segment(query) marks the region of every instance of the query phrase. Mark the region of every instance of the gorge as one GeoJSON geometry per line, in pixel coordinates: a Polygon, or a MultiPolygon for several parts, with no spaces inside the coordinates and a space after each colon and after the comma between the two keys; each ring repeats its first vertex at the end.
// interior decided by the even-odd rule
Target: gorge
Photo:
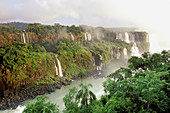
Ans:
{"type": "Polygon", "coordinates": [[[12,107],[15,108],[23,101],[34,97],[40,94],[48,93],[53,91],[57,88],[61,88],[62,85],[66,85],[70,83],[73,79],[77,79],[80,72],[82,72],[89,76],[89,73],[93,73],[97,76],[103,75],[103,68],[107,66],[111,61],[115,61],[115,62],[130,58],[132,56],[139,56],[141,53],[149,51],[150,44],[148,34],[147,32],[142,32],[133,30],[123,31],[119,30],[115,30],[99,27],[92,27],[83,25],[79,26],[71,25],[73,26],[65,26],[57,24],[53,26],[47,25],[42,25],[38,23],[33,24],[27,24],[27,25],[24,31],[16,28],[10,25],[1,25],[0,28],[0,53],[1,63],[0,72],[1,76],[0,77],[0,102],[1,100],[0,108],[1,110],[8,109],[12,107]]]}

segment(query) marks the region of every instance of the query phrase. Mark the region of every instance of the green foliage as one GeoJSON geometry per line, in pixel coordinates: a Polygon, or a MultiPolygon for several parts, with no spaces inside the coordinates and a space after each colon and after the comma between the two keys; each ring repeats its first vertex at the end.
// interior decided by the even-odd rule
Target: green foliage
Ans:
{"type": "MultiPolygon", "coordinates": [[[[161,54],[155,53],[154,54],[144,53],[141,58],[135,57],[131,57],[133,58],[129,59],[129,64],[130,62],[129,68],[121,68],[114,73],[108,76],[115,79],[113,80],[109,79],[105,82],[103,83],[104,89],[104,90],[108,95],[109,99],[104,99],[108,101],[104,101],[105,111],[108,112],[163,112],[165,113],[169,111],[170,97],[168,90],[169,91],[170,84],[169,83],[170,78],[169,77],[169,63],[168,59],[169,57],[169,53],[165,51],[164,50],[161,54]],[[117,81],[114,80],[116,79],[117,81]]],[[[103,100],[102,97],[101,96],[101,100],[103,100]]]]}
{"type": "Polygon", "coordinates": [[[51,65],[54,65],[53,60],[50,53],[48,55],[46,52],[44,48],[36,44],[30,45],[32,44],[26,44],[18,42],[14,42],[14,43],[6,47],[2,48],[0,48],[0,73],[1,73],[0,77],[0,81],[2,81],[1,86],[2,84],[1,90],[5,90],[10,89],[14,90],[27,85],[32,84],[38,79],[39,80],[43,77],[47,75],[47,73],[51,73],[52,69],[53,69],[51,65]]]}
{"type": "Polygon", "coordinates": [[[52,103],[48,102],[48,103],[45,102],[47,98],[47,96],[37,96],[37,101],[32,103],[27,104],[26,108],[24,109],[23,113],[59,113],[58,105],[56,108],[56,105],[52,103]]]}
{"type": "Polygon", "coordinates": [[[76,99],[77,102],[81,104],[81,106],[88,106],[89,102],[92,103],[92,101],[96,100],[96,97],[94,93],[88,89],[88,87],[92,87],[92,85],[91,84],[85,85],[83,85],[82,83],[79,85],[81,88],[78,92],[75,99],[76,99]]]}
{"type": "Polygon", "coordinates": [[[81,72],[78,74],[78,77],[82,78],[81,79],[81,80],[86,76],[85,73],[81,72]]]}
{"type": "Polygon", "coordinates": [[[78,106],[78,102],[76,102],[75,97],[76,97],[77,89],[78,88],[74,87],[70,89],[69,88],[69,93],[65,95],[65,98],[64,96],[63,101],[65,105],[65,109],[62,111],[65,113],[79,113],[80,112],[80,108],[78,106]]]}
{"type": "Polygon", "coordinates": [[[92,103],[96,100],[96,97],[94,93],[88,89],[88,87],[92,87],[92,85],[91,84],[85,85],[83,85],[82,82],[79,86],[82,88],[80,90],[76,90],[78,89],[74,87],[71,89],[69,89],[69,93],[63,98],[63,102],[65,103],[65,109],[62,111],[65,113],[79,113],[90,112],[92,109],[92,105],[91,107],[92,103]]]}
{"type": "Polygon", "coordinates": [[[129,68],[133,70],[137,70],[141,69],[146,70],[155,70],[156,72],[157,68],[160,68],[165,65],[169,63],[169,60],[168,59],[170,56],[168,53],[169,52],[163,51],[162,50],[161,54],[157,53],[155,53],[151,55],[150,53],[146,53],[145,51],[144,55],[143,53],[141,58],[137,57],[133,57],[127,61],[130,63],[129,68]]]}

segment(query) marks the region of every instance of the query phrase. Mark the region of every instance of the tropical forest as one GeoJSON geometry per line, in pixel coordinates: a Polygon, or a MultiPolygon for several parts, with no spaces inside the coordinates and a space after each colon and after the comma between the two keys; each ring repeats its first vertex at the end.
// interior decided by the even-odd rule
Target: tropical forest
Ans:
{"type": "MultiPolygon", "coordinates": [[[[23,113],[93,113],[129,113],[133,112],[146,113],[168,113],[170,110],[170,92],[169,94],[170,86],[170,51],[164,50],[159,53],[149,53],[150,45],[149,36],[147,32],[129,28],[113,28],[95,27],[84,25],[75,26],[75,25],[68,26],[57,23],[53,25],[44,25],[40,23],[25,23],[13,22],[11,23],[5,23],[0,25],[0,110],[13,109],[17,109],[20,105],[24,106],[23,113]],[[61,94],[63,98],[61,98],[64,108],[58,107],[61,103],[56,100],[56,104],[48,100],[49,95],[68,86],[79,80],[78,85],[67,89],[67,91],[61,94]],[[92,83],[97,84],[94,80],[99,80],[98,78],[102,79],[102,83],[103,93],[99,96],[92,91],[93,86],[92,83]],[[122,65],[114,71],[112,66],[109,67],[112,71],[108,73],[107,68],[110,63],[117,65],[117,62],[124,62],[124,65],[122,65]],[[96,78],[90,83],[84,82],[90,77],[96,78]],[[32,99],[36,100],[23,105],[22,102],[32,99]]],[[[61,97],[55,96],[53,100],[61,97]]]]}

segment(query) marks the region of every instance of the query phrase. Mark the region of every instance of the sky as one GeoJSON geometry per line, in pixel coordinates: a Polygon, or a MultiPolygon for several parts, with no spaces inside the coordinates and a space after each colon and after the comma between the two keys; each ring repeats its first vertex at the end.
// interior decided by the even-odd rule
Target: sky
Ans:
{"type": "Polygon", "coordinates": [[[169,33],[170,29],[170,0],[0,0],[0,22],[9,22],[14,21],[38,23],[47,24],[53,25],[55,23],[59,23],[65,25],[81,25],[81,24],[94,26],[113,27],[111,28],[118,27],[136,27],[142,30],[146,31],[150,33],[151,47],[151,51],[157,51],[163,49],[170,49],[170,37],[169,33]]]}

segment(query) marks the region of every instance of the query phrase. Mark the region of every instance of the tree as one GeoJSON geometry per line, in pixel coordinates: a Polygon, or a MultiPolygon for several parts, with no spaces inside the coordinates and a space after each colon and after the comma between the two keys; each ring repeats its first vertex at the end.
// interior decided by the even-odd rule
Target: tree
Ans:
{"type": "Polygon", "coordinates": [[[88,106],[90,102],[90,105],[95,99],[96,101],[96,97],[94,93],[87,88],[92,87],[92,84],[83,85],[82,83],[79,85],[81,88],[76,95],[76,100],[79,104],[80,103],[81,106],[88,106]]]}
{"type": "Polygon", "coordinates": [[[65,110],[64,108],[63,113],[77,113],[75,112],[79,113],[80,112],[80,108],[78,106],[78,102],[76,102],[75,97],[77,92],[77,88],[76,87],[72,87],[74,88],[69,89],[69,93],[65,95],[65,98],[64,96],[63,101],[65,105],[65,110]]]}
{"type": "Polygon", "coordinates": [[[52,103],[48,102],[49,103],[45,103],[45,102],[47,98],[47,96],[37,96],[37,101],[32,103],[27,104],[26,108],[24,109],[23,113],[59,113],[58,105],[56,108],[56,105],[52,103]]]}
{"type": "Polygon", "coordinates": [[[78,77],[80,77],[82,83],[82,79],[86,76],[85,73],[81,72],[78,74],[78,77]]]}
{"type": "Polygon", "coordinates": [[[161,54],[155,53],[154,54],[144,53],[141,58],[137,57],[133,57],[129,60],[129,64],[130,62],[129,68],[121,68],[114,73],[110,75],[109,76],[109,77],[114,78],[114,80],[109,79],[105,82],[103,83],[104,89],[104,90],[107,94],[108,100],[104,102],[105,110],[105,111],[110,112],[160,112],[165,113],[169,111],[170,98],[169,87],[170,86],[169,82],[170,78],[169,69],[170,68],[168,60],[169,56],[168,52],[163,51],[161,54]],[[116,77],[117,81],[115,81],[116,77]]]}
{"type": "MultiPolygon", "coordinates": [[[[63,98],[63,102],[65,103],[65,109],[62,111],[65,113],[78,113],[91,112],[92,110],[92,106],[95,106],[95,104],[91,104],[96,100],[96,97],[94,93],[88,89],[88,87],[92,87],[92,85],[91,84],[85,85],[83,85],[82,83],[79,85],[81,88],[78,92],[77,88],[73,87],[74,88],[69,89],[69,93],[63,98]]],[[[96,106],[97,108],[99,107],[97,106],[96,106]]]]}

